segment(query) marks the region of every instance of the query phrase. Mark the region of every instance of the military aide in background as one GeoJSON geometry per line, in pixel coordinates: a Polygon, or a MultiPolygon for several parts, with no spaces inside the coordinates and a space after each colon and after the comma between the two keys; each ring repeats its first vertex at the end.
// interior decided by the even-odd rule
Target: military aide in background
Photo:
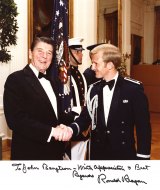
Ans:
{"type": "MultiPolygon", "coordinates": [[[[69,57],[71,73],[71,79],[72,87],[71,85],[72,99],[72,103],[71,110],[72,108],[72,113],[76,113],[76,115],[80,113],[85,104],[87,89],[87,84],[84,75],[78,70],[78,66],[82,64],[82,59],[83,55],[82,51],[85,49],[82,47],[82,43],[83,39],[81,38],[71,38],[73,39],[69,39],[69,57]]],[[[73,160],[82,160],[86,159],[87,150],[87,146],[89,135],[88,131],[85,132],[87,133],[82,133],[77,136],[77,137],[72,139],[71,144],[71,152],[67,154],[71,154],[70,157],[73,160]]]]}

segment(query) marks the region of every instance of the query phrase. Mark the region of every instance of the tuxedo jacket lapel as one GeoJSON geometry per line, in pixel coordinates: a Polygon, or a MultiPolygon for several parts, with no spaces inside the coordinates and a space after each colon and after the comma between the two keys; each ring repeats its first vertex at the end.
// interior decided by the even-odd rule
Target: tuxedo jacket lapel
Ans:
{"type": "MultiPolygon", "coordinates": [[[[37,78],[33,72],[30,68],[28,64],[24,69],[24,71],[25,77],[27,81],[29,84],[30,85],[32,86],[34,91],[32,92],[34,93],[38,93],[36,94],[42,98],[42,102],[43,100],[47,105],[49,107],[54,111],[54,109],[53,109],[49,99],[45,91],[41,85],[37,78]]],[[[56,115],[55,116],[56,118],[56,115]]]]}
{"type": "Polygon", "coordinates": [[[51,80],[53,81],[50,82],[53,90],[55,94],[57,101],[57,110],[58,118],[61,118],[59,116],[61,115],[59,115],[61,111],[60,107],[61,109],[61,105],[59,95],[59,91],[57,87],[56,83],[58,83],[58,81],[51,80]]]}

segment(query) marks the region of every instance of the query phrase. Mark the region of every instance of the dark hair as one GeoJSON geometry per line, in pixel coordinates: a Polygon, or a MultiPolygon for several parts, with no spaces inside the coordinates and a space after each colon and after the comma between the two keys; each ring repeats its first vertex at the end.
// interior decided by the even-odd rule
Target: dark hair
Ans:
{"type": "Polygon", "coordinates": [[[53,49],[54,47],[52,38],[46,37],[35,37],[31,45],[31,51],[33,51],[34,47],[38,44],[36,43],[42,42],[52,45],[53,49]]]}

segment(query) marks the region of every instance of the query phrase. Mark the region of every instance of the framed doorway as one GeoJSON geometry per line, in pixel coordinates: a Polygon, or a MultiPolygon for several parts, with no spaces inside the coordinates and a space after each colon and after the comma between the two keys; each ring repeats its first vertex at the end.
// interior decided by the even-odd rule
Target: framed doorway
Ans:
{"type": "Polygon", "coordinates": [[[105,36],[108,42],[109,40],[110,42],[110,43],[116,46],[118,46],[118,11],[113,11],[115,12],[109,13],[104,15],[105,19],[106,31],[105,29],[106,33],[106,36],[105,36]]]}
{"type": "Polygon", "coordinates": [[[131,34],[131,65],[137,65],[141,63],[142,63],[142,42],[143,38],[140,36],[133,34],[131,34]]]}

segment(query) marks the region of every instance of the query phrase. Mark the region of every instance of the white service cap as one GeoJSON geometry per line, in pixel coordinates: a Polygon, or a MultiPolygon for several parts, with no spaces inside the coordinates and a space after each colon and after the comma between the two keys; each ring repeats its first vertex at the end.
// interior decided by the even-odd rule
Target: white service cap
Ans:
{"type": "Polygon", "coordinates": [[[79,50],[84,50],[84,48],[82,46],[82,41],[85,39],[78,37],[74,38],[69,39],[69,45],[68,43],[69,47],[69,48],[79,50]]]}

